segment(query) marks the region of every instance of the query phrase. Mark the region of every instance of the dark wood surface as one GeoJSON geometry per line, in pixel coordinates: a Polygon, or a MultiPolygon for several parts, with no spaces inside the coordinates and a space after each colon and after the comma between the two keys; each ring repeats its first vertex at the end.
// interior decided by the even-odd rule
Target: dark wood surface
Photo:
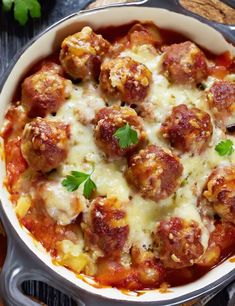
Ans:
{"type": "MultiPolygon", "coordinates": [[[[0,27],[0,79],[9,63],[12,59],[21,49],[24,45],[50,25],[51,25],[62,18],[74,12],[78,11],[92,1],[90,0],[41,0],[42,10],[42,18],[38,19],[31,20],[23,27],[19,25],[14,20],[12,12],[7,13],[3,13],[2,6],[1,8],[0,27]]],[[[0,2],[0,7],[1,5],[1,0],[0,2]]]]}
{"type": "MultiPolygon", "coordinates": [[[[43,0],[41,1],[42,7],[42,19],[31,20],[23,27],[17,24],[14,20],[11,13],[3,13],[1,7],[0,28],[0,79],[1,79],[9,64],[12,59],[28,41],[45,29],[50,25],[69,14],[77,11],[92,1],[86,0],[43,0]]],[[[31,281],[23,284],[23,289],[26,293],[37,297],[49,306],[74,306],[76,305],[71,298],[65,296],[56,290],[44,284],[31,281]]],[[[220,294],[216,296],[213,300],[209,302],[208,306],[227,306],[229,299],[229,294],[227,290],[223,290],[220,294]]],[[[229,305],[230,306],[235,306],[235,305],[229,305]]]]}

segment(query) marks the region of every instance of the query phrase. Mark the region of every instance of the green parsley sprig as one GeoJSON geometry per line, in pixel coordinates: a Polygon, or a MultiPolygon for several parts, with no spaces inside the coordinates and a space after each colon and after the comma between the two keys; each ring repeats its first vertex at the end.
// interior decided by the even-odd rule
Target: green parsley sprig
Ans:
{"type": "Polygon", "coordinates": [[[28,16],[29,14],[31,18],[39,18],[41,15],[41,6],[38,0],[2,0],[3,8],[6,11],[10,11],[14,4],[14,16],[17,21],[22,25],[25,25],[28,20],[28,16]]]}
{"type": "Polygon", "coordinates": [[[228,140],[221,141],[216,145],[215,149],[217,153],[221,156],[227,156],[225,155],[230,156],[234,151],[233,143],[230,139],[226,139],[228,140]]]}
{"type": "Polygon", "coordinates": [[[83,195],[88,199],[90,198],[93,191],[97,188],[95,183],[94,182],[91,178],[92,173],[93,175],[94,170],[89,174],[77,171],[72,171],[70,175],[67,175],[65,179],[62,181],[62,185],[68,190],[66,191],[72,192],[78,189],[81,184],[84,183],[83,195]]]}
{"type": "Polygon", "coordinates": [[[138,135],[136,131],[127,123],[126,124],[126,125],[116,130],[117,131],[113,134],[115,138],[117,138],[119,142],[119,146],[123,149],[124,149],[132,145],[132,144],[136,144],[138,141],[138,135]]]}

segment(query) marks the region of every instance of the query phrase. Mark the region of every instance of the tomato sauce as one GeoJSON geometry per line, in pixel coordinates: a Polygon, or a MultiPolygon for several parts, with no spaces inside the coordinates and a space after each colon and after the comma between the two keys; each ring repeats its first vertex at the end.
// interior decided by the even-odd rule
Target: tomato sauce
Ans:
{"type": "MultiPolygon", "coordinates": [[[[56,242],[65,239],[67,230],[72,230],[74,225],[66,226],[68,227],[56,225],[52,219],[41,210],[34,207],[28,213],[21,221],[22,223],[32,234],[51,254],[55,259],[57,255],[56,248],[56,242]]],[[[102,288],[108,286],[117,286],[125,292],[129,292],[127,289],[133,290],[151,289],[159,287],[159,283],[154,286],[146,287],[139,280],[134,268],[127,269],[118,267],[104,267],[102,271],[100,264],[100,273],[96,279],[102,283],[95,285],[102,288]]],[[[5,145],[6,159],[8,178],[8,187],[10,191],[17,180],[27,167],[27,165],[22,156],[20,150],[20,139],[16,139],[8,142],[6,142],[8,135],[5,138],[5,145]]],[[[164,282],[168,283],[172,286],[180,286],[189,283],[198,279],[208,272],[213,267],[206,267],[194,265],[193,266],[181,269],[167,269],[165,273],[164,282]]],[[[227,74],[234,69],[234,62],[228,53],[221,54],[220,56],[216,56],[205,50],[204,51],[208,58],[214,61],[215,65],[209,69],[209,73],[214,76],[222,78],[227,74]]],[[[96,32],[103,35],[103,37],[113,43],[114,42],[125,35],[136,22],[117,27],[99,28],[96,32]]],[[[180,43],[188,40],[188,38],[174,31],[163,29],[159,29],[159,33],[163,39],[164,44],[180,43]]],[[[225,247],[221,254],[219,264],[231,255],[235,253],[235,244],[230,241],[225,247]]],[[[7,247],[6,237],[0,234],[0,266],[3,264],[6,253],[6,245],[7,247]]],[[[41,67],[42,61],[40,61],[29,70],[25,77],[35,72],[41,67]]],[[[44,60],[51,60],[58,63],[59,53],[57,52],[44,60]]],[[[21,88],[19,86],[14,95],[13,101],[17,102],[20,98],[21,88]]],[[[230,262],[235,262],[235,259],[231,259],[230,262]]]]}

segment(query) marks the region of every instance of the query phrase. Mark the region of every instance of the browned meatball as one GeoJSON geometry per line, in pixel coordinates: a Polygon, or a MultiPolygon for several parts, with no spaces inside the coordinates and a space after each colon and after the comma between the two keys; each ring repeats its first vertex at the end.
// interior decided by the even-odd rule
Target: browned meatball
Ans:
{"type": "Polygon", "coordinates": [[[156,258],[153,252],[143,250],[136,247],[132,247],[131,251],[132,265],[133,270],[137,273],[137,278],[140,283],[146,288],[159,286],[163,281],[165,276],[165,270],[162,264],[156,258]]]}
{"type": "Polygon", "coordinates": [[[160,33],[158,29],[155,25],[150,23],[146,24],[144,24],[136,23],[128,32],[127,37],[129,42],[131,46],[136,46],[145,44],[149,44],[155,46],[159,46],[163,41],[160,33]]]}
{"type": "Polygon", "coordinates": [[[143,197],[151,199],[157,201],[166,198],[175,192],[175,191],[179,185],[179,180],[181,176],[183,171],[183,167],[180,162],[179,158],[170,151],[164,148],[158,147],[160,146],[150,145],[136,154],[131,157],[128,162],[128,168],[126,172],[126,177],[129,183],[137,190],[141,193],[143,197]]]}
{"type": "Polygon", "coordinates": [[[209,91],[208,94],[208,101],[209,105],[212,110],[217,122],[220,126],[223,126],[227,124],[227,121],[229,121],[229,117],[231,117],[231,114],[235,112],[235,83],[227,81],[216,81],[212,86],[209,91]]]}
{"type": "Polygon", "coordinates": [[[103,93],[107,99],[112,98],[120,99],[124,102],[131,104],[137,104],[143,101],[147,96],[152,79],[152,75],[148,68],[144,65],[131,59],[130,57],[122,57],[113,59],[104,62],[101,67],[100,79],[100,87],[103,93]]]}
{"type": "Polygon", "coordinates": [[[112,107],[107,107],[103,108],[96,114],[95,121],[94,135],[96,140],[97,145],[103,150],[108,157],[113,159],[121,157],[131,153],[139,146],[145,142],[146,135],[143,129],[142,120],[136,113],[134,110],[128,107],[119,107],[116,106],[112,107]],[[118,138],[114,136],[115,133],[119,128],[124,127],[128,123],[130,127],[136,131],[138,136],[138,140],[136,144],[132,144],[129,146],[124,148],[120,147],[118,138]]]}
{"type": "Polygon", "coordinates": [[[100,35],[95,34],[90,27],[84,27],[81,31],[65,38],[61,46],[60,61],[65,71],[74,79],[98,79],[99,74],[100,70],[100,65],[105,55],[108,51],[110,46],[109,42],[107,41],[100,35]]]}
{"type": "Polygon", "coordinates": [[[92,248],[97,247],[102,250],[105,256],[112,257],[119,257],[126,242],[128,237],[129,231],[129,227],[126,218],[126,214],[122,207],[122,204],[115,198],[109,198],[99,197],[92,201],[90,208],[88,224],[89,225],[85,230],[85,238],[88,245],[92,248]]]}
{"type": "Polygon", "coordinates": [[[29,117],[32,118],[39,116],[40,117],[44,117],[48,114],[56,112],[68,97],[69,99],[72,89],[72,85],[71,81],[64,78],[59,74],[61,71],[61,67],[55,64],[51,63],[43,66],[39,71],[25,79],[22,85],[22,103],[25,107],[29,117]]]}
{"type": "Polygon", "coordinates": [[[209,114],[197,108],[193,108],[189,109],[186,105],[182,104],[173,108],[171,115],[164,122],[161,127],[161,132],[164,138],[170,141],[171,146],[183,152],[201,153],[207,146],[212,136],[213,128],[209,114]]]}
{"type": "Polygon", "coordinates": [[[23,156],[31,167],[35,170],[39,170],[43,172],[47,172],[53,169],[58,167],[61,162],[64,161],[67,156],[68,148],[69,144],[70,130],[68,125],[61,122],[56,122],[41,118],[37,118],[25,125],[22,141],[21,149],[23,156]]]}
{"type": "Polygon", "coordinates": [[[117,39],[110,49],[110,54],[113,57],[117,56],[122,52],[127,49],[131,49],[134,48],[134,49],[139,46],[147,45],[148,50],[152,52],[153,54],[157,54],[158,50],[157,47],[159,47],[163,42],[160,31],[159,30],[154,24],[150,23],[143,24],[137,23],[130,28],[130,29],[127,34],[119,39],[117,39]]]}
{"type": "Polygon", "coordinates": [[[203,253],[204,249],[201,243],[201,230],[199,227],[197,222],[193,221],[187,221],[184,219],[176,217],[173,217],[168,220],[161,221],[157,228],[155,236],[155,242],[158,252],[160,259],[163,263],[165,267],[174,269],[178,269],[189,266],[193,265],[200,257],[203,253]]]}
{"type": "Polygon", "coordinates": [[[163,48],[164,53],[163,58],[163,70],[170,82],[178,84],[198,84],[207,77],[208,73],[208,69],[205,56],[203,52],[193,43],[187,40],[186,42],[178,44],[173,44],[167,47],[163,48]]]}
{"type": "Polygon", "coordinates": [[[215,223],[215,228],[211,234],[209,240],[207,249],[203,255],[197,263],[198,265],[206,267],[212,267],[219,263],[221,259],[221,255],[230,254],[231,250],[234,250],[235,242],[235,226],[232,224],[228,222],[220,222],[216,224],[215,223]]]}
{"type": "Polygon", "coordinates": [[[204,197],[210,202],[211,202],[214,208],[216,213],[223,219],[232,223],[235,224],[235,166],[229,166],[225,167],[218,168],[213,171],[209,177],[203,193],[204,197]]]}

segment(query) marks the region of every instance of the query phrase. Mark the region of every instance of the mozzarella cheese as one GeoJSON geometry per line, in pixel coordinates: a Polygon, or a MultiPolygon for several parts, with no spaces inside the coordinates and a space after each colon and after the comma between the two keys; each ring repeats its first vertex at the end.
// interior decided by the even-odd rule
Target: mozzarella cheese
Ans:
{"type": "Polygon", "coordinates": [[[61,181],[55,183],[49,181],[48,183],[44,184],[40,191],[42,191],[40,195],[44,201],[48,213],[58,224],[65,225],[70,224],[81,212],[85,211],[86,205],[86,201],[83,195],[76,191],[72,193],[67,192],[65,188],[61,185],[61,181]]]}
{"type": "MultiPolygon", "coordinates": [[[[56,174],[60,181],[73,170],[81,171],[89,173],[94,169],[92,177],[96,184],[98,194],[109,197],[117,197],[125,204],[130,231],[128,246],[135,245],[148,248],[152,246],[151,234],[155,231],[157,222],[171,216],[176,216],[197,221],[202,231],[202,243],[206,250],[208,244],[209,230],[201,218],[197,208],[197,200],[208,177],[214,167],[224,164],[230,164],[235,162],[235,154],[227,158],[219,156],[215,151],[215,146],[224,136],[220,129],[214,128],[214,133],[209,148],[199,156],[191,156],[191,154],[182,154],[181,159],[184,169],[182,179],[185,183],[178,189],[174,195],[157,203],[153,201],[144,199],[129,187],[123,174],[126,166],[126,160],[110,163],[106,161],[103,154],[97,147],[94,140],[91,122],[95,115],[96,111],[105,106],[105,102],[101,97],[99,90],[91,83],[74,85],[73,95],[60,109],[54,118],[49,116],[51,120],[61,120],[71,125],[71,145],[68,157],[56,174]]],[[[146,65],[151,71],[153,75],[153,83],[147,101],[152,109],[154,116],[153,120],[144,120],[144,126],[151,143],[166,147],[170,146],[158,134],[161,123],[170,114],[172,107],[183,103],[191,107],[194,106],[202,109],[210,113],[206,101],[205,93],[199,89],[170,84],[166,78],[159,73],[161,68],[162,56],[145,44],[144,46],[135,47],[131,50],[125,50],[120,56],[128,56],[146,65]]],[[[73,221],[74,215],[69,205],[60,204],[67,199],[62,196],[62,202],[58,199],[60,192],[58,188],[58,193],[54,198],[50,196],[50,203],[46,207],[49,214],[54,216],[61,223],[73,221]]],[[[206,81],[211,84],[214,80],[210,78],[206,81]]],[[[80,187],[79,192],[83,192],[80,187]]]]}

